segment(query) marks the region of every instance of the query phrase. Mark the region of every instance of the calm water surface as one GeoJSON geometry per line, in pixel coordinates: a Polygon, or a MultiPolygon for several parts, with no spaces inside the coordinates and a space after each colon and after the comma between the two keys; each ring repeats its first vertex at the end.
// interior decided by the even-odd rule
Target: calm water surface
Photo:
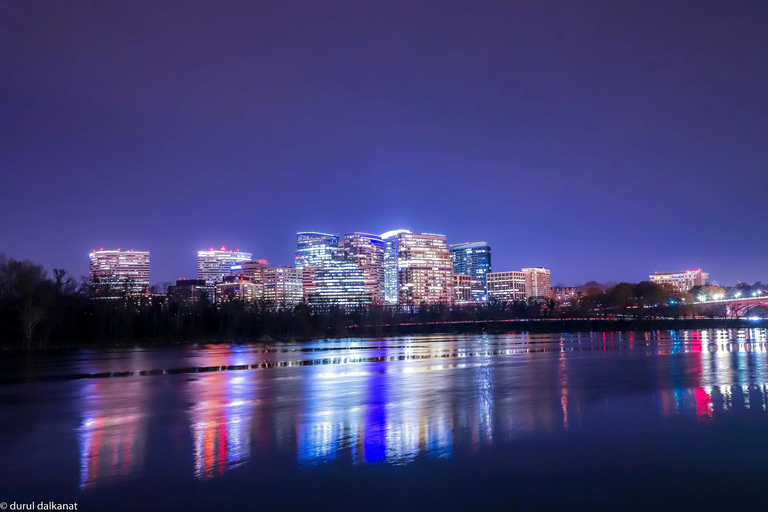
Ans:
{"type": "Polygon", "coordinates": [[[298,509],[561,509],[736,508],[768,506],[768,488],[765,484],[768,459],[768,358],[765,330],[631,333],[468,335],[438,335],[375,339],[325,340],[299,344],[257,344],[75,351],[64,354],[0,359],[0,502],[77,502],[80,510],[163,510],[298,509]]]}

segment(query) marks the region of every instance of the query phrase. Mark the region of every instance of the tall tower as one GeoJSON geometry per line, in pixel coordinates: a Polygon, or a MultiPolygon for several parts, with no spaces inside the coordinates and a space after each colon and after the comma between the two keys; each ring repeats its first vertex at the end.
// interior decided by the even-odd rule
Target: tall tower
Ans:
{"type": "Polygon", "coordinates": [[[422,304],[443,304],[452,305],[454,298],[454,286],[453,268],[445,235],[429,234],[399,233],[397,237],[397,250],[398,304],[406,306],[418,306],[422,304]]]}
{"type": "Polygon", "coordinates": [[[339,249],[343,254],[343,259],[354,262],[362,269],[365,283],[366,294],[370,295],[374,301],[381,304],[385,302],[385,283],[384,260],[385,244],[380,236],[366,233],[355,232],[343,236],[339,244],[339,249]]]}
{"type": "Polygon", "coordinates": [[[397,247],[398,235],[402,233],[411,233],[411,231],[403,229],[399,229],[386,232],[381,235],[384,245],[384,255],[383,259],[384,275],[384,303],[394,305],[398,304],[398,270],[397,247]]]}

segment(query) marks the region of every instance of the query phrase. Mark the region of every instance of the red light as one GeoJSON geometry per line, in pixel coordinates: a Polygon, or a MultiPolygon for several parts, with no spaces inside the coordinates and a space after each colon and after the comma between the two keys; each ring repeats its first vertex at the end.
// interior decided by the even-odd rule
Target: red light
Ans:
{"type": "Polygon", "coordinates": [[[222,251],[226,250],[226,249],[223,245],[221,248],[222,251]]]}
{"type": "Polygon", "coordinates": [[[102,251],[105,249],[103,247],[99,249],[102,251]]]}
{"type": "Polygon", "coordinates": [[[213,247],[209,247],[211,248],[208,250],[213,251],[213,247]]]}

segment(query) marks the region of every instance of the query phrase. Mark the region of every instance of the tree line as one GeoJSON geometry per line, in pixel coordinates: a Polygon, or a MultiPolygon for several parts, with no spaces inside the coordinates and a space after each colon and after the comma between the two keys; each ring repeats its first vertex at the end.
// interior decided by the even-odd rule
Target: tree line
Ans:
{"type": "Polygon", "coordinates": [[[573,318],[597,318],[617,315],[641,319],[693,315],[693,296],[651,282],[619,283],[606,290],[593,286],[562,304],[550,298],[532,298],[511,302],[490,302],[466,306],[424,305],[413,310],[377,305],[351,310],[336,308],[314,310],[304,303],[291,308],[280,308],[264,301],[247,303],[237,301],[216,305],[205,295],[191,303],[176,303],[163,294],[149,294],[138,297],[125,296],[111,299],[92,298],[90,283],[84,278],[78,281],[62,269],[53,269],[51,275],[40,265],[30,261],[18,261],[0,254],[0,348],[37,348],[67,345],[102,345],[139,342],[187,342],[213,340],[252,340],[267,337],[273,338],[391,334],[397,332],[397,326],[430,323],[459,322],[491,322],[510,319],[573,318]]]}

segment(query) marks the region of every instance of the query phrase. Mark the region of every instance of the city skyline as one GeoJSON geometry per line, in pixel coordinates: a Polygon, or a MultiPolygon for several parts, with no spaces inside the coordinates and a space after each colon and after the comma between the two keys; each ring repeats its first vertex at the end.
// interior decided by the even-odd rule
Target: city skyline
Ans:
{"type": "MultiPolygon", "coordinates": [[[[174,284],[173,282],[180,279],[187,280],[199,278],[199,262],[200,254],[211,252],[217,253],[224,252],[243,255],[242,261],[249,261],[260,262],[266,264],[268,258],[262,258],[259,253],[237,249],[228,249],[226,245],[216,249],[210,247],[206,250],[197,250],[198,259],[197,264],[198,268],[193,273],[186,275],[179,275],[174,278],[165,280],[156,278],[152,274],[150,284],[154,285],[164,283],[174,284]]],[[[295,236],[310,233],[336,237],[337,241],[341,241],[338,246],[334,245],[334,249],[343,249],[342,243],[345,236],[361,235],[372,236],[380,239],[380,235],[372,235],[360,231],[335,233],[316,231],[297,231],[294,236],[294,246],[293,257],[286,259],[290,262],[285,264],[280,263],[268,264],[269,268],[291,267],[296,268],[297,254],[295,236]]],[[[627,271],[642,276],[634,281],[630,279],[610,279],[606,280],[588,279],[581,281],[575,281],[559,276],[557,280],[552,282],[550,286],[578,286],[592,281],[608,283],[650,281],[654,281],[654,276],[647,277],[648,271],[633,269],[627,271]]],[[[751,284],[755,282],[761,282],[762,278],[754,281],[746,280],[737,280],[731,283],[709,277],[709,273],[704,273],[708,284],[728,286],[743,283],[751,284]]],[[[451,239],[446,236],[449,247],[481,245],[487,247],[493,245],[485,241],[452,243],[451,239]]],[[[692,268],[681,268],[675,270],[665,269],[660,272],[658,269],[652,270],[657,274],[683,274],[698,271],[692,268]]],[[[497,270],[494,263],[494,273],[518,271],[521,265],[517,262],[516,267],[505,268],[497,270]]],[[[102,247],[98,249],[93,249],[91,253],[104,251],[108,252],[121,251],[121,248],[114,249],[102,247]]],[[[389,232],[398,232],[403,231],[408,233],[423,234],[434,234],[432,233],[417,233],[406,230],[395,230],[389,232]]],[[[142,248],[139,252],[152,252],[147,248],[142,248]]],[[[124,253],[133,252],[135,249],[126,249],[124,253]]],[[[87,278],[89,274],[87,270],[82,276],[87,278]]],[[[494,251],[494,261],[497,256],[494,251]]]]}

